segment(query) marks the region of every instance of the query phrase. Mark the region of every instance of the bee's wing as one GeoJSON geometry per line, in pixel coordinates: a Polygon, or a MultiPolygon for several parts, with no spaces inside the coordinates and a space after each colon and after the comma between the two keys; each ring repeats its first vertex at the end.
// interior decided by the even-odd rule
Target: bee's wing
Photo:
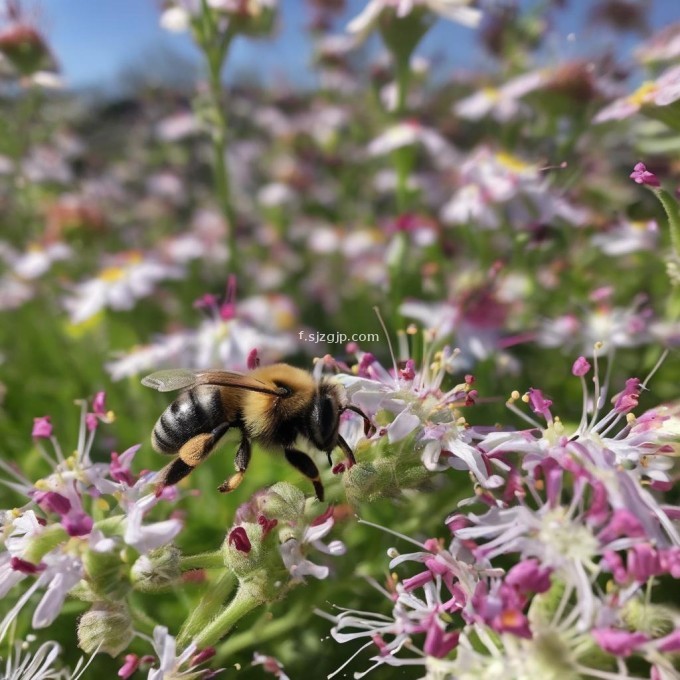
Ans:
{"type": "Polygon", "coordinates": [[[198,382],[198,376],[195,372],[185,369],[170,369],[158,371],[144,377],[141,381],[142,385],[153,388],[160,392],[167,392],[190,387],[194,385],[198,382]]]}
{"type": "Polygon", "coordinates": [[[205,384],[243,389],[251,391],[269,394],[276,396],[287,396],[289,392],[288,388],[281,387],[271,382],[265,382],[240,373],[217,370],[204,370],[196,373],[195,384],[205,384]]]}
{"type": "Polygon", "coordinates": [[[236,388],[280,396],[288,395],[288,390],[271,383],[261,381],[240,373],[218,370],[207,370],[194,372],[187,369],[172,369],[155,372],[142,379],[142,384],[162,392],[167,392],[185,388],[189,388],[199,384],[211,385],[236,388]]]}

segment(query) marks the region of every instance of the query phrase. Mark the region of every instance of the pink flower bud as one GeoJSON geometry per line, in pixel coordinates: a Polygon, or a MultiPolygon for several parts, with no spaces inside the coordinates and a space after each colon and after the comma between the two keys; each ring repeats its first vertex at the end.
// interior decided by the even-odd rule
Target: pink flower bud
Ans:
{"type": "Polygon", "coordinates": [[[42,417],[34,418],[34,422],[32,432],[32,437],[37,438],[50,438],[53,430],[50,420],[50,416],[44,416],[42,417]]]}
{"type": "Polygon", "coordinates": [[[579,377],[585,376],[591,369],[591,364],[583,356],[579,356],[575,361],[572,366],[572,375],[579,377]]]}
{"type": "Polygon", "coordinates": [[[652,187],[659,187],[660,183],[657,177],[652,172],[648,171],[644,163],[638,162],[634,167],[634,169],[630,176],[636,183],[652,187]]]}
{"type": "Polygon", "coordinates": [[[648,641],[648,636],[639,632],[631,632],[609,628],[593,629],[592,634],[597,644],[605,651],[616,656],[628,656],[640,645],[648,641]]]}

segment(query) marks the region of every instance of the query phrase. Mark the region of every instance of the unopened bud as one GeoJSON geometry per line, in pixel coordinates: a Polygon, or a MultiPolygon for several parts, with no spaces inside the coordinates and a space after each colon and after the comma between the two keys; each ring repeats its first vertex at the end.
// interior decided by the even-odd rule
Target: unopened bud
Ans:
{"type": "Polygon", "coordinates": [[[15,24],[6,28],[0,35],[0,51],[21,75],[28,76],[47,66],[51,60],[49,51],[41,35],[31,26],[20,24],[15,24]]]}
{"type": "Polygon", "coordinates": [[[124,596],[129,590],[131,586],[128,577],[129,565],[122,560],[120,552],[116,550],[101,552],[90,549],[83,554],[83,563],[92,589],[103,599],[117,599],[124,596]]]}
{"type": "Polygon", "coordinates": [[[293,485],[286,482],[279,482],[270,487],[263,495],[258,498],[258,505],[262,514],[271,519],[276,519],[280,522],[293,521],[297,521],[304,512],[305,504],[305,495],[300,489],[293,485]]]}
{"type": "Polygon", "coordinates": [[[128,647],[134,636],[131,617],[127,605],[123,603],[98,602],[94,604],[90,610],[81,616],[77,628],[78,646],[87,654],[92,654],[96,652],[106,653],[113,657],[117,656],[128,647]]]}
{"type": "Polygon", "coordinates": [[[180,565],[180,550],[174,546],[164,546],[139,557],[132,566],[130,577],[134,588],[143,592],[153,592],[163,588],[171,586],[178,582],[182,575],[180,565]]]}

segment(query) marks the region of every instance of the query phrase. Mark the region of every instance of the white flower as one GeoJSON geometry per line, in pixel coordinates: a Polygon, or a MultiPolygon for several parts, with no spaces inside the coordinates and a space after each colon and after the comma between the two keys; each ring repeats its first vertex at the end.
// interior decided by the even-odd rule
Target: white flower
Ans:
{"type": "Polygon", "coordinates": [[[318,579],[325,579],[329,573],[329,567],[317,565],[306,559],[305,555],[308,549],[306,546],[310,546],[320,552],[336,556],[344,554],[346,549],[342,541],[336,540],[327,545],[319,540],[329,533],[334,524],[334,520],[332,514],[316,524],[313,523],[306,528],[300,541],[294,537],[289,538],[280,545],[280,553],[285,566],[291,575],[293,581],[303,580],[305,576],[312,576],[318,579]]]}
{"type": "Polygon", "coordinates": [[[69,680],[69,674],[67,670],[58,671],[54,669],[53,665],[61,653],[61,646],[52,640],[44,643],[33,653],[28,652],[28,643],[15,642],[13,652],[9,652],[2,677],[5,680],[69,680]]]}
{"type": "Polygon", "coordinates": [[[546,76],[541,70],[529,73],[523,74],[508,81],[500,88],[484,87],[468,97],[459,101],[454,107],[454,112],[463,119],[478,120],[489,115],[499,122],[507,122],[517,116],[521,110],[521,98],[542,86],[547,80],[546,76]]]}
{"type": "Polygon", "coordinates": [[[647,250],[655,250],[659,239],[659,230],[656,221],[652,220],[643,222],[639,221],[624,220],[612,228],[597,234],[592,239],[592,244],[600,249],[607,255],[614,257],[647,250]]]}
{"type": "Polygon", "coordinates": [[[652,106],[661,107],[669,105],[680,99],[680,65],[668,69],[654,81],[648,81],[644,83],[632,94],[614,101],[599,112],[593,119],[593,123],[600,123],[627,118],[639,111],[644,106],[652,106]]]}
{"type": "Polygon", "coordinates": [[[394,12],[397,17],[403,18],[410,14],[414,9],[423,8],[452,21],[471,27],[476,27],[481,19],[481,12],[474,8],[470,7],[470,0],[369,0],[363,11],[350,22],[347,27],[348,31],[355,34],[361,38],[365,38],[376,26],[384,12],[394,12]]]}
{"type": "Polygon", "coordinates": [[[158,282],[168,279],[181,279],[184,273],[183,269],[175,265],[169,265],[151,258],[146,258],[136,252],[119,255],[111,260],[111,264],[102,270],[97,277],[75,285],[73,295],[65,300],[64,304],[71,317],[72,323],[76,324],[84,322],[106,307],[116,310],[127,310],[132,309],[136,301],[151,294],[158,282]]]}
{"type": "Polygon", "coordinates": [[[148,488],[150,480],[142,477],[125,495],[125,503],[127,510],[126,526],[124,536],[125,542],[141,553],[146,553],[163,545],[169,544],[181,530],[183,525],[179,519],[171,519],[147,524],[143,523],[144,515],[160,501],[162,497],[155,493],[151,493],[133,500],[146,488],[148,488]]]}
{"type": "Polygon", "coordinates": [[[163,680],[178,679],[185,675],[190,675],[196,673],[190,669],[182,671],[181,667],[188,663],[197,650],[195,643],[189,644],[181,654],[177,657],[176,643],[175,638],[169,634],[167,628],[159,625],[154,628],[153,639],[153,646],[160,663],[159,668],[151,668],[148,673],[147,680],[163,680]]]}
{"type": "Polygon", "coordinates": [[[458,154],[445,138],[434,130],[423,126],[416,121],[407,121],[398,123],[390,127],[381,135],[368,144],[367,152],[371,156],[385,155],[403,147],[417,145],[423,145],[431,155],[437,166],[441,167],[455,163],[458,154]]]}
{"type": "Polygon", "coordinates": [[[12,264],[14,272],[16,275],[24,279],[34,279],[39,277],[46,273],[54,262],[66,260],[70,258],[72,254],[72,249],[66,244],[56,242],[43,247],[38,244],[29,247],[25,253],[17,257],[12,264]]]}

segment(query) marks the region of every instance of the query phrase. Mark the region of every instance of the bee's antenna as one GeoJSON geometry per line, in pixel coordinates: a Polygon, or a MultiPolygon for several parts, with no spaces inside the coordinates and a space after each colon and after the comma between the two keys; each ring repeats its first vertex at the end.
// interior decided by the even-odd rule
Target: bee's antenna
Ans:
{"type": "Polygon", "coordinates": [[[385,334],[393,364],[394,370],[395,380],[397,380],[399,375],[397,363],[390,338],[390,336],[379,309],[376,305],[373,309],[376,315],[385,334]]]}

